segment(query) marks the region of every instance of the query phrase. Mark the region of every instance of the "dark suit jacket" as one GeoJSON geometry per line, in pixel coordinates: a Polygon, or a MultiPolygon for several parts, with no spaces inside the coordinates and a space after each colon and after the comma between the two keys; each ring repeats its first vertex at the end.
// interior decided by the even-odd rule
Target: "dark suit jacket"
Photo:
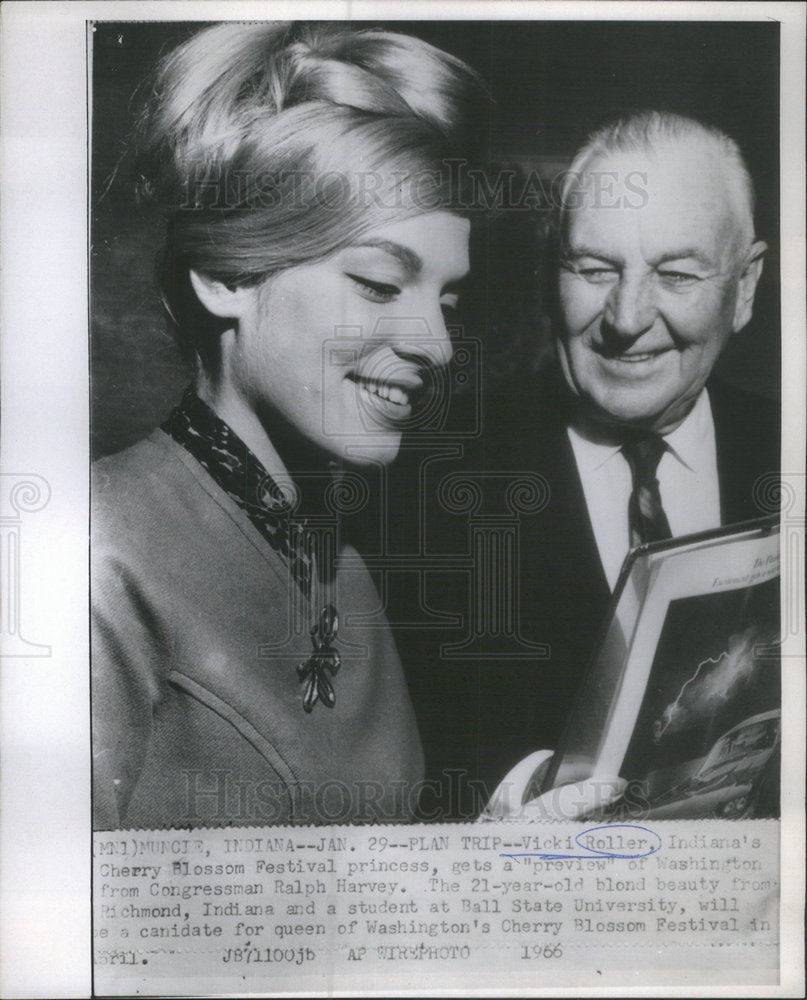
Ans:
{"type": "MultiPolygon", "coordinates": [[[[567,430],[569,404],[561,377],[552,370],[539,379],[524,379],[523,386],[510,387],[506,398],[491,399],[482,445],[469,464],[485,470],[534,471],[546,478],[550,498],[541,513],[521,518],[519,552],[519,605],[522,636],[549,645],[548,659],[445,663],[418,686],[418,678],[410,679],[427,757],[427,776],[441,779],[447,769],[467,769],[469,780],[480,779],[489,793],[510,768],[532,750],[556,746],[604,624],[612,597],[602,568],[567,430]]],[[[754,484],[761,475],[779,470],[779,409],[774,403],[712,381],[709,387],[715,429],[723,524],[756,518],[772,511],[759,508],[754,499],[754,484]]]]}

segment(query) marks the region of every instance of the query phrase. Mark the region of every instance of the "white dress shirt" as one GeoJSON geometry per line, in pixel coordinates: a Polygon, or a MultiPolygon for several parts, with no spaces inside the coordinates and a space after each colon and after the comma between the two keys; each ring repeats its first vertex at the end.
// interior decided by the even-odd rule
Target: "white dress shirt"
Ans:
{"type": "MultiPolygon", "coordinates": [[[[659,463],[657,474],[662,504],[674,537],[720,526],[720,502],[714,427],[708,395],[704,388],[686,419],[664,438],[668,446],[659,463]]],[[[602,565],[610,588],[614,590],[629,544],[628,504],[632,489],[631,470],[618,442],[603,437],[602,430],[582,421],[568,429],[602,565]]]]}

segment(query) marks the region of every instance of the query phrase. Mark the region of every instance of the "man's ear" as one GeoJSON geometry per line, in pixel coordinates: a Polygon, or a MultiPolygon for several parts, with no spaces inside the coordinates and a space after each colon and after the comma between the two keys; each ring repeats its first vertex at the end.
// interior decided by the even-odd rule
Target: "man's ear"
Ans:
{"type": "Polygon", "coordinates": [[[244,313],[246,307],[254,295],[254,288],[248,287],[240,287],[230,288],[226,284],[194,270],[190,270],[190,280],[195,293],[201,303],[209,313],[218,317],[229,319],[240,319],[244,313]]]}
{"type": "Polygon", "coordinates": [[[731,332],[739,332],[751,319],[755,294],[758,282],[762,272],[764,255],[767,250],[767,244],[761,241],[756,241],[746,255],[745,264],[739,279],[734,320],[731,332]]]}

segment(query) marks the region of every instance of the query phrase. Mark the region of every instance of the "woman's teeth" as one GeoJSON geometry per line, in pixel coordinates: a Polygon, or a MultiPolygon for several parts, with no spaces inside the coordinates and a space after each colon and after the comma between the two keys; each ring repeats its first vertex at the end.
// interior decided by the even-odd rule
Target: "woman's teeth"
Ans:
{"type": "Polygon", "coordinates": [[[406,392],[399,387],[374,381],[366,380],[362,382],[363,388],[370,393],[378,396],[383,399],[399,405],[407,405],[409,400],[406,392]]]}

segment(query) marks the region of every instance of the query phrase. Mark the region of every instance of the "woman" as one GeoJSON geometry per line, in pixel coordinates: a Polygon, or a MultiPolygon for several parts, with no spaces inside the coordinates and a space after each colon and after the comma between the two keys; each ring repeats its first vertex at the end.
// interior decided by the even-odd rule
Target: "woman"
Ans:
{"type": "Polygon", "coordinates": [[[357,471],[393,461],[405,427],[430,405],[452,351],[443,313],[456,305],[458,284],[468,272],[469,207],[444,160],[468,156],[486,95],[477,75],[458,60],[412,37],[343,27],[231,23],[200,31],[162,61],[140,128],[144,188],[167,212],[167,237],[161,272],[162,296],[178,338],[195,362],[196,381],[162,427],[131,449],[96,463],[92,528],[94,805],[96,828],[388,821],[411,819],[422,774],[422,751],[399,660],[368,570],[341,534],[342,513],[362,507],[366,489],[357,471]]]}

